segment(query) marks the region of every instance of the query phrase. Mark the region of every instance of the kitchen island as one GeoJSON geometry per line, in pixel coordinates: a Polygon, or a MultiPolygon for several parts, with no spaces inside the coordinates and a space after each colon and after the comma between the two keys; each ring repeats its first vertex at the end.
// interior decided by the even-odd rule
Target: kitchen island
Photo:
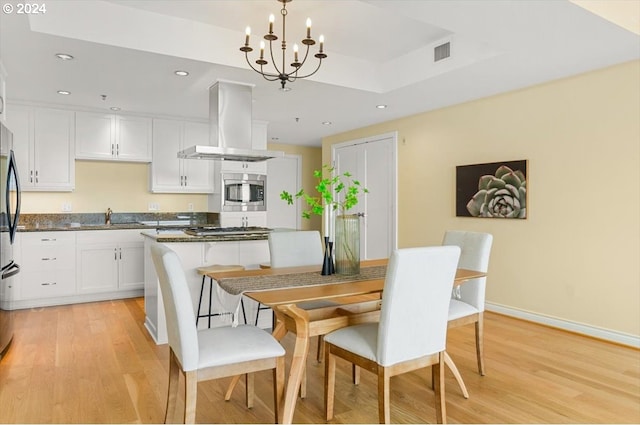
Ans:
{"type": "MultiPolygon", "coordinates": [[[[182,263],[191,295],[194,312],[197,311],[203,277],[196,272],[199,267],[215,264],[239,264],[248,269],[259,268],[259,264],[269,262],[268,233],[223,235],[189,235],[176,230],[142,232],[144,239],[144,268],[145,326],[156,343],[163,344],[167,342],[167,335],[164,308],[157,277],[151,256],[150,247],[155,244],[164,244],[177,253],[182,263]]],[[[254,301],[245,298],[244,303],[248,323],[254,323],[257,307],[254,301]]],[[[227,326],[231,324],[231,314],[212,317],[212,326],[227,326]]],[[[271,313],[262,312],[258,326],[265,328],[271,327],[271,313]]],[[[208,289],[209,285],[204,286],[202,309],[208,308],[209,293],[208,289]]],[[[224,312],[214,293],[212,311],[224,312]]],[[[207,320],[200,320],[199,329],[207,328],[207,320]]],[[[239,322],[244,323],[241,316],[239,322]]]]}

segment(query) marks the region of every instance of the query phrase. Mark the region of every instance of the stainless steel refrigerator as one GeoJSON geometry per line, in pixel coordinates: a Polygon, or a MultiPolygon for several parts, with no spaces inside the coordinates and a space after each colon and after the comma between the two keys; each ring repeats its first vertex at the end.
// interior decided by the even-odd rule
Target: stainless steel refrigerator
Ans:
{"type": "Polygon", "coordinates": [[[20,266],[14,262],[13,248],[20,210],[20,196],[19,179],[13,149],[13,137],[11,132],[0,122],[0,264],[1,268],[0,281],[0,359],[8,349],[10,343],[13,337],[13,322],[11,304],[13,280],[20,270],[20,266]]]}

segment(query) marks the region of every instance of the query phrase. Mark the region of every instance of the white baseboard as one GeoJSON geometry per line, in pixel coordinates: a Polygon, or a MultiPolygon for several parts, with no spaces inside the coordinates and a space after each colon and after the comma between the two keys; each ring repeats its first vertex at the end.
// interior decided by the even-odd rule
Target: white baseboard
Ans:
{"type": "Polygon", "coordinates": [[[566,320],[543,315],[502,305],[487,302],[485,305],[486,310],[530,321],[573,332],[629,346],[636,348],[640,348],[640,337],[633,335],[615,331],[600,328],[566,320]]]}

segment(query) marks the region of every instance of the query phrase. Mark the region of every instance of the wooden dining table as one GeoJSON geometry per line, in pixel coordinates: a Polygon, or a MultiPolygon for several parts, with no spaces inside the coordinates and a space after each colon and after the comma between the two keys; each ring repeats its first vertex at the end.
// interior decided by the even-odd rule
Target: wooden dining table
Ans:
{"type": "MultiPolygon", "coordinates": [[[[222,289],[234,295],[242,294],[262,304],[272,308],[276,317],[276,322],[273,332],[275,338],[281,341],[289,331],[296,335],[291,364],[280,411],[282,415],[281,422],[289,425],[292,421],[298,394],[300,390],[311,337],[321,335],[346,326],[379,320],[381,300],[380,295],[383,290],[388,259],[362,260],[360,274],[353,276],[334,275],[324,276],[320,274],[320,266],[281,268],[271,268],[230,272],[211,272],[206,275],[217,281],[222,289]],[[307,310],[297,305],[304,302],[323,300],[339,301],[330,306],[307,310]]],[[[486,276],[486,273],[464,269],[458,269],[454,281],[454,287],[469,280],[486,276]]],[[[445,361],[460,384],[466,397],[466,389],[457,368],[450,357],[446,354],[445,361]]],[[[237,379],[231,385],[225,397],[228,399],[237,379]]]]}

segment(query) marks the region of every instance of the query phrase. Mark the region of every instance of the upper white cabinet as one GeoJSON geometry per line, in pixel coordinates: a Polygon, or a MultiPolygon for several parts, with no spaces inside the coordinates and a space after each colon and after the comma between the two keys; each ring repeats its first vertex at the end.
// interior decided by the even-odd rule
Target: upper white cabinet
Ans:
{"type": "Polygon", "coordinates": [[[133,162],[150,162],[152,158],[152,122],[151,118],[137,116],[106,114],[90,112],[76,112],[76,159],[103,160],[109,160],[133,162]]]}
{"type": "Polygon", "coordinates": [[[74,153],[75,149],[74,128],[74,112],[66,110],[35,107],[20,105],[12,105],[11,114],[7,116],[7,122],[14,135],[14,148],[20,180],[21,189],[25,191],[73,191],[75,183],[75,170],[74,153]]]}
{"type": "Polygon", "coordinates": [[[180,159],[176,156],[179,151],[194,145],[209,145],[209,127],[208,123],[160,119],[153,119],[153,156],[150,179],[151,191],[158,193],[212,193],[214,189],[213,168],[212,161],[191,159],[180,159]]]}

